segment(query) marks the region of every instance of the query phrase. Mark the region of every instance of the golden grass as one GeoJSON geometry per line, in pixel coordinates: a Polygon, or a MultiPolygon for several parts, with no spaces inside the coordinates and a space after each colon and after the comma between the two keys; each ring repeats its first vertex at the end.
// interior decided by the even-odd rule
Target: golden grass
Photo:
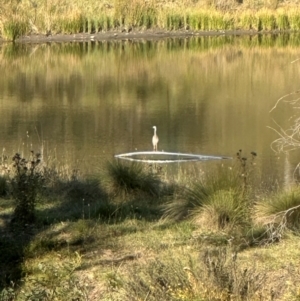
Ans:
{"type": "MultiPolygon", "coordinates": [[[[205,256],[213,260],[231,277],[235,273],[241,276],[248,269],[248,287],[251,300],[268,300],[273,292],[277,296],[277,300],[294,300],[299,294],[297,290],[297,283],[300,279],[300,275],[297,269],[300,243],[299,237],[292,236],[276,245],[249,249],[239,253],[236,261],[231,261],[231,248],[227,246],[227,250],[207,244],[198,237],[211,234],[197,230],[192,223],[184,222],[175,225],[158,222],[147,222],[128,219],[120,224],[105,225],[95,221],[87,222],[81,221],[73,223],[67,222],[61,227],[55,227],[40,234],[31,244],[40,244],[43,239],[47,241],[50,234],[56,240],[68,239],[68,246],[59,247],[55,250],[40,252],[36,256],[33,249],[29,252],[24,264],[24,270],[27,275],[19,292],[20,298],[24,292],[31,294],[38,289],[32,285],[43,276],[39,284],[41,288],[46,288],[50,291],[57,287],[57,294],[64,292],[65,296],[59,295],[61,301],[74,296],[74,292],[89,299],[97,296],[96,300],[137,300],[140,295],[146,297],[148,290],[139,284],[149,285],[149,289],[156,291],[157,297],[153,294],[149,300],[161,300],[158,296],[171,300],[214,300],[228,300],[228,294],[225,282],[223,289],[221,284],[216,282],[218,278],[208,276],[209,272],[205,262],[205,256]],[[86,239],[76,246],[77,231],[82,228],[84,222],[85,231],[92,229],[93,240],[86,239]],[[76,290],[68,289],[70,284],[76,284],[76,290]],[[55,270],[58,276],[53,280],[51,274],[55,270]],[[154,282],[161,276],[160,282],[154,282]],[[165,289],[160,285],[166,285],[165,289]]],[[[237,297],[229,300],[241,300],[237,297]]]]}
{"type": "MultiPolygon", "coordinates": [[[[5,273],[10,262],[15,264],[12,270],[16,272],[16,258],[22,258],[20,282],[0,283],[0,297],[6,296],[15,301],[27,299],[57,300],[64,301],[75,299],[84,300],[164,300],[170,301],[181,300],[197,301],[202,300],[269,300],[275,296],[279,300],[298,300],[299,294],[297,285],[300,280],[298,262],[300,241],[299,237],[289,232],[275,244],[250,247],[245,243],[246,237],[236,231],[224,231],[224,227],[215,227],[214,231],[192,221],[161,220],[160,205],[170,197],[157,196],[147,199],[134,193],[128,194],[126,199],[122,200],[123,212],[121,207],[112,207],[116,201],[111,193],[107,196],[99,187],[90,186],[87,182],[70,180],[55,193],[51,189],[44,197],[44,201],[37,206],[37,223],[20,232],[9,228],[6,222],[12,205],[9,200],[1,199],[0,226],[1,258],[7,268],[0,272],[5,273]],[[111,206],[106,214],[101,206],[106,200],[111,206]],[[156,209],[155,214],[151,213],[152,208],[156,209]],[[73,188],[73,192],[68,188],[71,184],[73,188]]],[[[247,228],[239,216],[234,215],[235,227],[247,228]]],[[[215,201],[217,211],[224,202],[220,190],[215,201]]],[[[226,201],[234,200],[234,194],[225,193],[226,201]]],[[[218,190],[219,185],[214,184],[214,189],[218,190]]],[[[232,211],[239,206],[234,205],[232,211]]],[[[202,223],[208,224],[207,219],[202,223]]]]}
{"type": "Polygon", "coordinates": [[[259,200],[255,205],[255,214],[257,222],[261,224],[268,225],[272,225],[272,231],[275,235],[276,231],[283,232],[286,228],[293,229],[299,229],[300,205],[299,189],[300,188],[296,187],[289,190],[277,194],[266,199],[259,200]]]}
{"type": "MultiPolygon", "coordinates": [[[[111,223],[105,222],[100,218],[89,220],[88,209],[84,218],[82,208],[86,206],[80,199],[69,203],[64,212],[68,218],[74,207],[81,219],[70,221],[58,214],[50,227],[38,229],[39,233],[29,242],[25,251],[23,266],[25,274],[19,293],[19,300],[24,292],[31,295],[34,291],[34,285],[45,274],[41,289],[47,289],[51,294],[58,286],[59,300],[68,300],[78,298],[78,295],[71,295],[76,287],[80,298],[104,300],[133,300],[130,289],[135,288],[144,297],[140,300],[154,300],[153,295],[148,295],[149,289],[145,292],[133,276],[137,275],[148,282],[152,291],[156,290],[166,299],[157,297],[157,300],[224,300],[228,300],[227,286],[218,287],[216,278],[210,278],[205,272],[208,268],[202,258],[207,249],[215,251],[215,245],[225,246],[229,254],[225,263],[222,253],[215,252],[210,258],[220,259],[227,273],[232,276],[235,264],[230,259],[235,250],[230,247],[231,238],[222,232],[212,234],[199,229],[191,222],[165,223],[159,221],[148,221],[131,218],[111,223]],[[165,290],[155,281],[161,274],[169,284],[165,290]],[[207,244],[207,236],[215,238],[207,244]],[[56,272],[58,277],[52,277],[56,272]]],[[[245,250],[238,254],[238,273],[242,273],[247,268],[250,272],[249,279],[261,274],[257,279],[263,281],[263,289],[259,289],[249,300],[269,300],[271,292],[275,290],[278,300],[292,300],[298,298],[297,284],[299,280],[298,261],[299,237],[291,236],[276,245],[245,250]],[[254,257],[256,264],[252,266],[254,257]]],[[[56,72],[67,77],[73,71],[81,72],[81,68],[90,68],[94,58],[79,58],[66,47],[63,57],[46,52],[45,60],[50,68],[52,62],[53,73],[49,72],[47,79],[51,83],[56,72]],[[68,64],[71,70],[66,71],[68,64]]],[[[136,62],[132,63],[125,59],[123,64],[133,71],[129,76],[133,81],[150,68],[150,60],[136,56],[136,62]]],[[[205,70],[212,67],[203,62],[206,56],[214,56],[216,44],[209,44],[204,47],[210,51],[200,52],[196,42],[191,58],[202,63],[205,70]]],[[[15,76],[21,68],[30,73],[32,66],[26,63],[26,55],[16,60],[10,59],[15,68],[10,76],[15,76]]],[[[103,64],[115,67],[118,63],[116,52],[109,52],[103,64]]],[[[234,68],[230,69],[222,68],[227,56],[222,55],[217,65],[224,79],[229,72],[234,72],[234,68]]],[[[281,48],[277,49],[272,55],[278,58],[282,52],[290,51],[291,55],[297,53],[297,47],[281,48]]],[[[164,62],[160,64],[162,68],[173,65],[172,53],[159,53],[166,56],[164,62]]],[[[255,69],[257,77],[264,79],[266,65],[255,69]]],[[[254,51],[261,56],[271,55],[262,48],[254,48],[248,51],[254,51]]],[[[136,55],[136,49],[125,45],[127,56],[131,57],[136,55]]],[[[109,76],[111,71],[108,67],[94,76],[109,76]]],[[[57,207],[61,203],[43,205],[40,211],[57,207]]],[[[223,47],[223,54],[232,54],[232,48],[223,47]]],[[[43,56],[38,47],[32,55],[43,56]]],[[[173,71],[165,80],[174,81],[173,71]]],[[[180,65],[179,73],[185,72],[185,64],[180,65]]],[[[120,78],[125,81],[128,75],[121,73],[120,78]]],[[[65,167],[61,169],[63,174],[70,175],[65,167]]],[[[136,48],[143,47],[143,43],[134,45],[136,48]]],[[[0,211],[9,214],[9,208],[0,211]]],[[[241,46],[246,57],[247,50],[241,46]]],[[[182,58],[186,58],[186,53],[182,52],[182,58]]],[[[253,43],[259,45],[259,39],[253,43]]],[[[196,63],[194,68],[200,68],[196,63]]],[[[182,180],[188,175],[183,175],[182,180]]],[[[245,61],[246,66],[250,63],[245,61]]]]}
{"type": "Polygon", "coordinates": [[[281,30],[300,30],[299,9],[296,5],[281,3],[266,3],[262,6],[256,1],[245,1],[242,5],[231,1],[217,1],[195,2],[191,1],[175,2],[164,2],[156,0],[147,1],[137,0],[132,1],[116,0],[112,3],[101,1],[94,2],[85,0],[70,1],[66,0],[62,2],[57,0],[43,1],[39,0],[21,2],[14,0],[5,3],[0,10],[0,32],[2,37],[8,40],[14,40],[23,35],[33,33],[50,34],[61,33],[65,34],[84,33],[96,33],[113,29],[117,30],[142,29],[157,29],[174,30],[185,29],[211,31],[222,30],[263,30],[267,31],[276,29],[281,30]]]}

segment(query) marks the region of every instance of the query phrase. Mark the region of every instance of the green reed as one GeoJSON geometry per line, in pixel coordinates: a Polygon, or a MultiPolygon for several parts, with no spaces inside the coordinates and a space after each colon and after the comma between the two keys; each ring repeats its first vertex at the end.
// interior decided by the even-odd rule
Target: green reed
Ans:
{"type": "Polygon", "coordinates": [[[278,28],[280,30],[286,30],[290,29],[289,19],[288,14],[285,13],[287,12],[279,12],[276,18],[277,29],[278,28]]]}
{"type": "Polygon", "coordinates": [[[200,27],[199,29],[202,30],[208,30],[209,28],[209,21],[210,17],[208,13],[204,11],[203,12],[199,12],[198,15],[200,27]]]}
{"type": "Polygon", "coordinates": [[[14,41],[21,36],[25,34],[28,30],[28,24],[27,22],[20,19],[21,20],[8,20],[4,22],[3,22],[2,26],[2,30],[1,30],[3,38],[4,38],[7,40],[14,41]]]}
{"type": "Polygon", "coordinates": [[[235,28],[233,16],[227,13],[225,14],[219,13],[221,12],[217,12],[211,16],[211,29],[214,30],[230,30],[235,28]]]}
{"type": "Polygon", "coordinates": [[[258,15],[258,26],[259,30],[263,30],[268,31],[276,29],[276,18],[274,14],[268,10],[262,10],[258,15]]]}
{"type": "Polygon", "coordinates": [[[106,31],[112,29],[114,26],[114,20],[110,16],[102,15],[98,18],[96,19],[95,24],[96,24],[95,29],[96,33],[98,31],[106,31]]]}
{"type": "Polygon", "coordinates": [[[244,28],[245,30],[249,30],[253,29],[253,25],[255,24],[255,18],[252,12],[250,11],[245,11],[243,12],[242,12],[237,20],[236,24],[238,27],[239,28],[244,28]]]}
{"type": "Polygon", "coordinates": [[[299,30],[300,28],[300,15],[299,10],[296,9],[294,10],[289,11],[289,20],[290,28],[293,30],[299,30]]]}
{"type": "Polygon", "coordinates": [[[171,13],[167,15],[167,29],[172,30],[176,30],[180,29],[184,27],[184,21],[183,16],[177,13],[171,13]]]}
{"type": "Polygon", "coordinates": [[[188,15],[188,21],[187,21],[191,29],[195,30],[199,30],[201,25],[200,24],[198,16],[195,14],[192,13],[188,15]]]}
{"type": "Polygon", "coordinates": [[[85,19],[83,15],[81,14],[76,15],[72,16],[72,18],[66,18],[61,21],[61,29],[62,33],[70,34],[74,33],[78,33],[83,32],[84,23],[85,19]]]}

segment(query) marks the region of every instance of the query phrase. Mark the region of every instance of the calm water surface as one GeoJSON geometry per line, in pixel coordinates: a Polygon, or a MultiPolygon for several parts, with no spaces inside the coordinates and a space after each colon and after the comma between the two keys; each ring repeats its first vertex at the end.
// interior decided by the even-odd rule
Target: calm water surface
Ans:
{"type": "MultiPolygon", "coordinates": [[[[108,159],[112,159],[114,154],[152,149],[151,138],[153,134],[152,126],[156,124],[160,140],[158,150],[202,154],[232,156],[241,148],[246,156],[252,151],[258,152],[257,163],[262,174],[275,174],[281,177],[293,170],[300,158],[297,151],[291,154],[288,161],[284,154],[276,155],[269,146],[279,136],[267,126],[276,127],[275,122],[287,129],[291,124],[291,117],[297,113],[289,104],[281,101],[274,112],[268,113],[281,96],[299,89],[299,57],[300,35],[289,36],[229,37],[203,37],[184,39],[169,39],[157,41],[141,41],[99,42],[31,45],[27,44],[0,44],[0,147],[8,156],[18,151],[28,154],[30,149],[40,150],[43,144],[44,155],[58,162],[76,163],[84,172],[93,173],[108,159]]],[[[207,163],[195,163],[201,166],[207,163]]]]}

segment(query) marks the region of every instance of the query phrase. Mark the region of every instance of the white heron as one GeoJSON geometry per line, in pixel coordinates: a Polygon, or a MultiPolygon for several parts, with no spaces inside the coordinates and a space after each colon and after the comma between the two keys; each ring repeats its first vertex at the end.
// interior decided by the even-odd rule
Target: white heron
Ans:
{"type": "Polygon", "coordinates": [[[154,132],[154,134],[152,138],[153,150],[156,151],[157,151],[157,147],[159,140],[159,139],[156,133],[157,129],[157,127],[155,126],[153,126],[154,132]]]}

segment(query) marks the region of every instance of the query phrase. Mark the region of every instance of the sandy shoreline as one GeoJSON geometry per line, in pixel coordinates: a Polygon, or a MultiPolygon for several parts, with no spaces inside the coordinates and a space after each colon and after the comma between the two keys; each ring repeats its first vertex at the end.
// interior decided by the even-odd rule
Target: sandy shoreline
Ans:
{"type": "MultiPolygon", "coordinates": [[[[231,36],[267,34],[271,34],[270,32],[245,31],[235,30],[237,31],[202,31],[180,30],[175,31],[157,30],[146,30],[144,31],[133,31],[129,32],[123,31],[115,31],[101,32],[93,34],[84,33],[74,34],[66,35],[68,34],[55,34],[51,35],[35,34],[30,35],[21,37],[16,40],[16,42],[21,43],[34,43],[65,42],[81,42],[94,41],[127,40],[156,40],[168,38],[184,38],[206,36],[231,36]]],[[[272,34],[273,34],[283,33],[278,31],[273,31],[272,34]]],[[[6,42],[0,39],[0,43],[6,42]]]]}

